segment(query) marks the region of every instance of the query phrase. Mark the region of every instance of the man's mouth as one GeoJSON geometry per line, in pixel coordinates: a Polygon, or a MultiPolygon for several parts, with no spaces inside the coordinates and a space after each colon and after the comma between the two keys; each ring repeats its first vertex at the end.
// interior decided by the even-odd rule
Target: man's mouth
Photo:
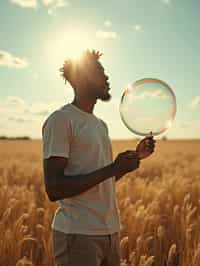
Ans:
{"type": "Polygon", "coordinates": [[[110,89],[110,84],[106,82],[106,86],[105,86],[109,91],[110,89]]]}

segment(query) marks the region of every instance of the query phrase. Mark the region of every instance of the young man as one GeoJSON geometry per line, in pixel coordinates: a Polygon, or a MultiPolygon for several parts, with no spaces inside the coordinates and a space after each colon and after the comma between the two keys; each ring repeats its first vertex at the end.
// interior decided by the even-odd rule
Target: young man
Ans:
{"type": "Polygon", "coordinates": [[[54,216],[52,224],[53,244],[54,258],[58,266],[120,266],[120,252],[119,248],[120,234],[120,222],[117,204],[115,194],[115,182],[128,172],[138,169],[141,158],[145,158],[154,152],[154,142],[153,138],[148,138],[148,143],[146,143],[147,138],[140,143],[137,147],[137,151],[126,151],[118,155],[114,161],[112,155],[112,148],[107,126],[105,122],[93,114],[93,110],[97,100],[108,101],[111,99],[108,77],[104,73],[104,69],[99,61],[101,55],[99,52],[86,50],[83,53],[79,60],[73,59],[68,59],[60,70],[64,79],[70,83],[74,90],[74,100],[70,103],[66,104],[55,111],[47,118],[42,127],[43,145],[43,158],[45,185],[46,191],[48,196],[51,201],[58,201],[59,205],[54,216]]]}

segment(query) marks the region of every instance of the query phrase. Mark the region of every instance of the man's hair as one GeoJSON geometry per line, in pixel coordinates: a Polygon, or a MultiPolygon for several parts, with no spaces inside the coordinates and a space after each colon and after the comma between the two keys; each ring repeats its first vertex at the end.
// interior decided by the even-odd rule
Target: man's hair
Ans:
{"type": "Polygon", "coordinates": [[[74,82],[79,75],[84,73],[84,71],[87,75],[87,71],[89,71],[90,70],[86,68],[88,68],[95,64],[94,63],[98,62],[98,61],[102,54],[98,51],[93,50],[91,51],[87,50],[83,51],[78,59],[76,58],[68,58],[68,59],[64,61],[63,67],[58,70],[61,72],[61,76],[65,81],[65,85],[67,81],[71,83],[70,84],[74,82]]]}

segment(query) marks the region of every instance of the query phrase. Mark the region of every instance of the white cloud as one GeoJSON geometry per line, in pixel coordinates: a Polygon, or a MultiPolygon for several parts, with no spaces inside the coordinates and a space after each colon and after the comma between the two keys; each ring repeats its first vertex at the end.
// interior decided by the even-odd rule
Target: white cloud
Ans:
{"type": "Polygon", "coordinates": [[[171,0],[161,0],[162,2],[163,3],[167,5],[171,4],[171,0]]]}
{"type": "Polygon", "coordinates": [[[20,6],[24,8],[36,8],[37,6],[37,0],[11,0],[11,3],[13,3],[20,6]]]}
{"type": "Polygon", "coordinates": [[[9,119],[7,120],[19,123],[31,122],[35,121],[34,120],[26,118],[21,117],[19,116],[20,117],[16,116],[11,116],[7,118],[9,119]]]}
{"type": "Polygon", "coordinates": [[[16,96],[10,96],[0,100],[0,110],[1,122],[0,135],[5,134],[3,135],[13,136],[28,135],[31,137],[41,137],[41,128],[44,121],[48,116],[52,112],[66,103],[63,98],[63,102],[54,101],[48,102],[35,102],[29,103],[21,98],[16,96]]]}
{"type": "Polygon", "coordinates": [[[19,97],[13,96],[8,96],[6,100],[5,101],[5,102],[7,105],[12,104],[20,106],[24,106],[25,102],[24,104],[24,100],[19,97]]]}
{"type": "Polygon", "coordinates": [[[104,26],[107,27],[111,27],[112,24],[110,20],[105,20],[104,22],[104,26]]]}
{"type": "Polygon", "coordinates": [[[151,91],[144,91],[139,94],[132,95],[131,92],[132,94],[132,88],[131,86],[127,88],[126,92],[131,94],[130,95],[129,97],[132,97],[133,100],[135,100],[147,98],[156,98],[164,100],[169,98],[169,95],[165,94],[163,91],[158,89],[159,90],[151,91]]]}
{"type": "Polygon", "coordinates": [[[51,5],[54,1],[55,0],[42,0],[43,4],[47,6],[51,5]]]}
{"type": "Polygon", "coordinates": [[[190,106],[194,109],[200,108],[200,96],[196,96],[192,101],[191,105],[190,106]]]}
{"type": "Polygon", "coordinates": [[[9,117],[23,117],[25,120],[28,119],[40,116],[43,117],[48,116],[48,115],[59,107],[65,104],[64,102],[58,102],[54,101],[46,103],[47,102],[34,102],[30,104],[26,102],[21,98],[16,96],[8,96],[8,97],[2,100],[0,100],[0,115],[3,115],[9,117]]]}
{"type": "Polygon", "coordinates": [[[133,29],[136,31],[140,32],[143,31],[142,25],[138,24],[134,24],[136,25],[133,25],[133,29]]]}
{"type": "Polygon", "coordinates": [[[99,30],[96,32],[96,36],[97,38],[110,39],[116,39],[117,37],[117,33],[112,31],[105,31],[99,30]]]}
{"type": "Polygon", "coordinates": [[[65,0],[42,0],[43,5],[47,7],[48,7],[48,14],[51,15],[55,15],[54,11],[58,8],[62,8],[69,5],[69,2],[65,0]]]}
{"type": "Polygon", "coordinates": [[[171,138],[175,137],[176,138],[183,138],[181,139],[189,138],[193,139],[200,138],[200,124],[198,119],[194,119],[191,117],[190,121],[189,118],[183,120],[183,119],[176,118],[175,122],[170,130],[169,137],[171,138]]]}
{"type": "Polygon", "coordinates": [[[31,103],[33,104],[30,106],[26,106],[25,111],[24,109],[24,114],[28,114],[40,116],[48,116],[58,105],[58,103],[48,103],[39,102],[35,103],[31,103]]]}
{"type": "Polygon", "coordinates": [[[9,96],[3,100],[0,100],[0,115],[5,117],[14,115],[23,114],[24,110],[26,106],[24,100],[19,97],[13,96],[9,96]]]}
{"type": "MultiPolygon", "coordinates": [[[[55,13],[53,12],[58,8],[62,8],[69,5],[69,2],[65,0],[40,0],[40,2],[44,7],[48,8],[48,12],[50,15],[55,13]]],[[[21,7],[30,8],[36,8],[39,4],[39,0],[11,0],[11,3],[15,4],[21,7]]]]}
{"type": "Polygon", "coordinates": [[[62,7],[63,7],[69,4],[67,1],[63,0],[42,0],[42,1],[44,5],[49,7],[50,6],[55,8],[62,7]]]}
{"type": "Polygon", "coordinates": [[[13,55],[12,54],[5,51],[1,51],[0,49],[0,66],[4,66],[14,68],[24,68],[28,66],[28,63],[26,59],[20,58],[13,55]]]}

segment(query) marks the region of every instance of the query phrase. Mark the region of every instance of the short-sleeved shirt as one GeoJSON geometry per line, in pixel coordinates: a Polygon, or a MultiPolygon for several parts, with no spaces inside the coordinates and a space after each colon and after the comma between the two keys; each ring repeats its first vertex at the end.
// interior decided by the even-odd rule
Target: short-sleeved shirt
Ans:
{"type": "MultiPolygon", "coordinates": [[[[52,156],[59,156],[68,158],[68,163],[64,170],[64,175],[83,175],[104,167],[112,163],[113,161],[112,147],[107,126],[105,122],[93,114],[82,110],[71,103],[69,103],[52,112],[42,125],[43,154],[43,158],[46,159],[52,156]]],[[[59,205],[54,215],[51,227],[53,229],[67,233],[78,233],[90,235],[102,235],[109,234],[120,231],[121,226],[119,209],[117,204],[115,186],[115,177],[113,176],[94,186],[86,191],[74,196],[56,201],[59,205]]]]}

